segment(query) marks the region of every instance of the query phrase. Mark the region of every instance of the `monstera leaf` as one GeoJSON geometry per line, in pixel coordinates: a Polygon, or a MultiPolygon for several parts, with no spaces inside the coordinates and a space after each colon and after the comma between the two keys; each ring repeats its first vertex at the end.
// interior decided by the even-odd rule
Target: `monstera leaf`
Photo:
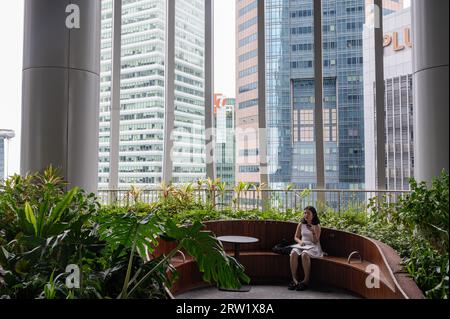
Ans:
{"type": "Polygon", "coordinates": [[[120,247],[132,248],[134,244],[138,252],[142,258],[145,258],[147,250],[151,254],[158,243],[157,238],[163,231],[162,225],[156,215],[150,213],[146,218],[141,218],[132,213],[127,214],[111,215],[105,217],[100,224],[99,229],[100,238],[106,241],[109,246],[113,249],[116,249],[120,247]]]}
{"type": "Polygon", "coordinates": [[[244,267],[232,257],[227,255],[221,243],[212,232],[202,230],[204,226],[199,221],[188,227],[178,227],[172,220],[168,220],[166,226],[167,233],[172,237],[176,238],[180,242],[180,246],[191,256],[195,259],[198,265],[199,269],[203,274],[203,279],[207,282],[215,281],[220,287],[227,288],[239,288],[244,283],[249,283],[250,279],[244,272],[244,267]]]}
{"type": "Polygon", "coordinates": [[[168,236],[174,238],[178,242],[178,246],[165,256],[152,268],[142,272],[139,280],[132,280],[127,290],[129,289],[128,298],[144,283],[157,274],[161,274],[161,266],[166,263],[180,250],[184,250],[198,262],[199,271],[203,272],[203,279],[208,282],[215,281],[220,287],[227,288],[237,288],[241,287],[242,283],[247,283],[251,280],[244,272],[244,267],[234,259],[226,254],[221,243],[217,239],[212,232],[202,230],[205,226],[199,222],[189,226],[179,226],[172,219],[167,219],[165,225],[165,230],[168,236]]]}
{"type": "Polygon", "coordinates": [[[104,217],[102,222],[99,227],[100,238],[106,241],[113,250],[123,248],[130,251],[127,271],[122,291],[118,298],[128,298],[128,289],[130,284],[133,261],[136,250],[142,259],[146,259],[147,252],[151,254],[154,250],[158,243],[157,239],[163,232],[163,228],[158,217],[152,213],[143,218],[138,216],[132,212],[127,214],[111,215],[104,217]]]}

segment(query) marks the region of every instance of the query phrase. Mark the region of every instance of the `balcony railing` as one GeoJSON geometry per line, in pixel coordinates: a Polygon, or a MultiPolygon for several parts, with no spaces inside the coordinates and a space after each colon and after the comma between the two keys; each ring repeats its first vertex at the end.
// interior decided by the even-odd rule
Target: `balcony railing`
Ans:
{"type": "MultiPolygon", "coordinates": [[[[301,210],[307,206],[326,207],[331,208],[339,212],[352,208],[359,209],[365,209],[370,201],[374,201],[379,205],[384,202],[393,203],[397,202],[401,197],[409,193],[408,191],[388,191],[376,190],[372,191],[364,190],[343,190],[339,189],[331,190],[316,190],[312,189],[300,190],[296,189],[290,190],[258,190],[252,189],[239,192],[232,190],[218,191],[220,190],[196,189],[190,192],[191,198],[195,201],[203,203],[212,203],[219,209],[224,209],[228,208],[242,210],[262,210],[272,208],[283,210],[290,209],[301,210]]],[[[141,202],[149,204],[157,202],[164,197],[165,192],[160,189],[144,189],[133,195],[129,190],[99,190],[97,195],[101,204],[106,205],[126,206],[132,204],[136,198],[141,202]]]]}

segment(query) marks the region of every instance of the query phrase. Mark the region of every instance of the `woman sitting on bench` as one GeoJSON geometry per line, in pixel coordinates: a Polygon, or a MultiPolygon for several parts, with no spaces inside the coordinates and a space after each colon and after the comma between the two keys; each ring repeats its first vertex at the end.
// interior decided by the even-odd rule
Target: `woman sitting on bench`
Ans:
{"type": "Polygon", "coordinates": [[[290,256],[290,266],[293,280],[289,285],[289,290],[295,290],[299,291],[307,289],[310,280],[311,264],[311,258],[323,258],[323,252],[320,243],[320,237],[321,233],[320,222],[316,209],[310,206],[305,208],[304,213],[304,217],[298,226],[296,231],[295,238],[296,245],[294,245],[290,256]],[[304,279],[301,283],[297,278],[298,260],[300,255],[304,272],[304,279]]]}

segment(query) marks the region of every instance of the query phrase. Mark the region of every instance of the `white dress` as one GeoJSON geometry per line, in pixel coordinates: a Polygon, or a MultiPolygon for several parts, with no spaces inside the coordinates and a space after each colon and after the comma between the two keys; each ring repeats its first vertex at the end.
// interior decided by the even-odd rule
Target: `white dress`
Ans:
{"type": "Polygon", "coordinates": [[[300,255],[304,252],[308,254],[311,258],[322,258],[324,255],[320,244],[320,240],[316,245],[313,241],[313,236],[312,232],[305,224],[301,224],[301,239],[305,246],[309,247],[313,247],[309,249],[293,248],[291,254],[295,253],[299,255],[300,255]]]}

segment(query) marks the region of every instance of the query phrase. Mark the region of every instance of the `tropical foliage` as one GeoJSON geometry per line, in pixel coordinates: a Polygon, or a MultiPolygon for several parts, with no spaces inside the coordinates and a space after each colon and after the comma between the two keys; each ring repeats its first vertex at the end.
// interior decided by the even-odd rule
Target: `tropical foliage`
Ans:
{"type": "Polygon", "coordinates": [[[157,209],[139,205],[139,191],[134,188],[130,194],[134,204],[125,210],[114,210],[108,214],[101,214],[100,206],[94,195],[75,188],[67,191],[67,186],[52,167],[41,174],[30,175],[25,177],[15,176],[5,182],[0,189],[0,298],[45,298],[49,299],[74,298],[168,298],[167,291],[177,279],[176,271],[170,264],[171,257],[180,250],[184,250],[197,261],[206,281],[215,282],[223,287],[236,288],[249,281],[242,266],[233,258],[226,255],[221,244],[212,233],[204,231],[202,223],[178,224],[164,214],[157,214],[157,209]],[[178,242],[178,247],[166,255],[152,257],[161,235],[168,235],[178,242]],[[68,265],[76,265],[80,270],[79,287],[68,288],[65,283],[72,273],[68,271],[68,265]]]}
{"type": "MultiPolygon", "coordinates": [[[[160,199],[151,204],[142,203],[142,189],[134,187],[126,194],[124,206],[100,206],[95,196],[76,188],[70,190],[54,169],[50,168],[44,173],[24,177],[14,176],[0,186],[0,296],[7,298],[168,298],[166,291],[178,280],[176,271],[170,264],[171,258],[181,250],[194,258],[207,281],[214,282],[223,287],[238,287],[249,280],[243,267],[233,258],[226,255],[221,244],[212,233],[203,230],[203,221],[231,219],[292,221],[297,222],[303,217],[303,209],[287,209],[286,195],[291,191],[291,185],[279,193],[277,204],[273,207],[266,205],[265,211],[244,209],[242,198],[247,190],[255,189],[260,201],[264,185],[240,183],[234,187],[230,207],[223,206],[227,185],[215,179],[177,186],[165,184],[160,185],[160,199]],[[70,274],[65,267],[70,264],[80,265],[81,284],[79,289],[67,288],[65,281],[70,274]],[[162,256],[153,256],[160,237],[170,238],[176,242],[176,248],[162,256]]],[[[394,203],[376,198],[366,207],[348,205],[347,209],[338,213],[333,209],[324,207],[319,213],[323,226],[365,235],[381,241],[393,247],[403,259],[405,269],[429,298],[448,298],[448,277],[449,267],[448,244],[449,178],[447,173],[442,173],[430,186],[411,180],[411,193],[394,203]]],[[[310,196],[306,190],[299,198],[310,196]]]]}

